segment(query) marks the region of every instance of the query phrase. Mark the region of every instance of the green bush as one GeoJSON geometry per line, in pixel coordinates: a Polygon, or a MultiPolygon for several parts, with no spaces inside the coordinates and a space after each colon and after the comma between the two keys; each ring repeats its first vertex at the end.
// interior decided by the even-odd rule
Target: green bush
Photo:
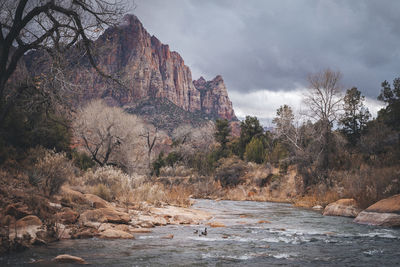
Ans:
{"type": "Polygon", "coordinates": [[[285,146],[282,143],[278,142],[274,147],[274,148],[271,153],[267,154],[266,157],[266,161],[276,166],[278,165],[280,161],[287,158],[289,153],[285,146]]]}
{"type": "Polygon", "coordinates": [[[166,163],[164,159],[164,154],[162,151],[158,156],[156,160],[152,163],[152,175],[156,175],[158,177],[160,174],[160,169],[166,165],[166,163]]]}
{"type": "Polygon", "coordinates": [[[245,151],[245,156],[246,160],[260,164],[264,161],[265,154],[265,150],[262,141],[258,138],[252,138],[252,139],[249,144],[247,144],[245,151]]]}
{"type": "Polygon", "coordinates": [[[165,160],[166,164],[172,167],[174,166],[174,164],[180,161],[182,157],[181,156],[179,152],[178,152],[172,151],[174,152],[169,153],[165,160]]]}
{"type": "Polygon", "coordinates": [[[76,151],[73,151],[72,154],[73,161],[76,166],[82,170],[86,171],[87,170],[90,168],[93,168],[95,165],[95,163],[90,156],[85,153],[76,151]]]}

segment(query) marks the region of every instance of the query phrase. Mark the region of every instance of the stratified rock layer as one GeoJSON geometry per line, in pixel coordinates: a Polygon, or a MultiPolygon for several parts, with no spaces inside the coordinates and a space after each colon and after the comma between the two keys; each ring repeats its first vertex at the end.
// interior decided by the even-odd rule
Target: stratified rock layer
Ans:
{"type": "Polygon", "coordinates": [[[219,75],[211,81],[205,81],[203,77],[193,83],[190,69],[178,53],[170,50],[168,45],[163,44],[154,36],[150,36],[136,16],[132,15],[126,15],[122,24],[117,27],[107,29],[94,43],[96,57],[96,61],[100,69],[122,80],[127,90],[100,77],[92,67],[86,62],[80,64],[76,73],[76,84],[81,84],[84,89],[80,101],[101,97],[113,104],[132,106],[139,100],[150,98],[164,98],[186,111],[193,112],[201,112],[212,115],[209,118],[225,118],[229,120],[236,120],[231,101],[229,99],[226,87],[223,80],[219,75]]]}
{"type": "Polygon", "coordinates": [[[381,200],[367,208],[367,209],[363,211],[355,218],[354,222],[362,224],[366,224],[383,226],[400,227],[400,194],[385,199],[381,200]]]}
{"type": "Polygon", "coordinates": [[[197,80],[193,81],[193,83],[200,92],[201,106],[202,111],[208,114],[213,114],[220,118],[224,118],[230,120],[236,119],[232,106],[231,102],[228,95],[227,89],[224,82],[222,77],[219,75],[210,81],[206,81],[202,76],[197,80]]]}

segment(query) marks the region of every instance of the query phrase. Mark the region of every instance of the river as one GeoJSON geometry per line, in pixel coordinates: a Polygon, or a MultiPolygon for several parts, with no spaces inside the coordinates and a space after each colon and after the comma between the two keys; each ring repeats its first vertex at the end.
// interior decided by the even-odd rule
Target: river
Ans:
{"type": "Polygon", "coordinates": [[[51,266],[50,259],[60,254],[69,254],[81,257],[95,266],[156,266],[160,265],[181,266],[224,266],[228,265],[247,266],[400,266],[400,229],[375,227],[355,224],[351,218],[322,216],[319,212],[306,209],[296,208],[288,204],[262,202],[197,200],[194,207],[214,213],[214,220],[223,223],[227,227],[217,228],[208,228],[207,237],[193,233],[197,230],[203,231],[206,226],[188,226],[174,225],[154,228],[152,233],[136,235],[136,240],[104,240],[100,239],[68,240],[57,242],[45,247],[37,247],[23,252],[0,257],[0,266],[51,266]],[[174,239],[164,239],[160,238],[173,233],[174,239]],[[28,263],[38,259],[45,260],[37,264],[28,263]],[[271,223],[259,223],[260,220],[266,220],[271,223]]]}

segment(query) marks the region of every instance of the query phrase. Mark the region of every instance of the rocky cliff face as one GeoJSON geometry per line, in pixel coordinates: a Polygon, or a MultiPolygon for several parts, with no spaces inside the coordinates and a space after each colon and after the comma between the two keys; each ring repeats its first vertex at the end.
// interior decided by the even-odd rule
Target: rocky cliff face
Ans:
{"type": "Polygon", "coordinates": [[[98,66],[103,70],[119,78],[129,90],[124,90],[100,77],[93,69],[80,67],[76,75],[76,83],[86,85],[82,96],[86,99],[98,97],[106,98],[110,101],[117,101],[118,104],[129,107],[142,99],[151,98],[164,98],[185,110],[191,112],[201,112],[209,114],[211,118],[219,117],[231,120],[236,120],[231,101],[229,99],[222,77],[218,76],[211,81],[205,81],[203,77],[193,83],[190,69],[185,64],[181,56],[176,52],[170,51],[169,46],[161,43],[156,37],[150,35],[144,28],[141,22],[133,15],[127,15],[118,27],[108,29],[94,42],[98,66]]]}
{"type": "Polygon", "coordinates": [[[227,90],[222,77],[219,75],[210,81],[206,81],[202,76],[197,80],[193,81],[193,83],[196,88],[200,93],[201,107],[202,111],[208,114],[214,114],[219,117],[228,119],[229,120],[235,120],[236,118],[232,107],[232,103],[228,96],[227,90]]]}

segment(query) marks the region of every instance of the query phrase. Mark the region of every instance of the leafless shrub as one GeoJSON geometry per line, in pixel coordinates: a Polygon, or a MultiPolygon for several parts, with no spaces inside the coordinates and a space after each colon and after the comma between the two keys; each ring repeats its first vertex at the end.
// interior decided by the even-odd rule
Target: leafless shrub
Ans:
{"type": "Polygon", "coordinates": [[[342,181],[344,189],[344,195],[356,199],[363,209],[374,203],[384,198],[400,193],[400,172],[398,168],[394,167],[375,168],[364,164],[359,170],[345,171],[340,173],[343,177],[342,181]]]}
{"type": "Polygon", "coordinates": [[[82,179],[85,185],[90,187],[91,192],[108,201],[116,200],[126,204],[129,202],[133,201],[131,196],[133,193],[133,189],[143,183],[146,177],[138,175],[129,175],[125,173],[121,170],[117,168],[110,166],[107,166],[96,169],[95,171],[90,171],[86,172],[82,179]]]}
{"type": "Polygon", "coordinates": [[[112,165],[122,168],[128,172],[138,171],[140,166],[146,166],[147,159],[139,156],[146,152],[145,145],[145,141],[141,136],[145,127],[144,122],[136,116],[131,114],[127,114],[122,108],[108,106],[100,100],[95,100],[82,109],[78,113],[77,118],[74,123],[74,133],[77,140],[91,156],[93,160],[101,166],[112,165]]]}
{"type": "Polygon", "coordinates": [[[29,174],[30,182],[38,186],[47,196],[51,196],[59,192],[61,187],[67,180],[75,175],[75,168],[68,158],[66,157],[65,153],[57,153],[51,150],[47,150],[42,158],[38,159],[37,163],[33,167],[29,174]]]}

